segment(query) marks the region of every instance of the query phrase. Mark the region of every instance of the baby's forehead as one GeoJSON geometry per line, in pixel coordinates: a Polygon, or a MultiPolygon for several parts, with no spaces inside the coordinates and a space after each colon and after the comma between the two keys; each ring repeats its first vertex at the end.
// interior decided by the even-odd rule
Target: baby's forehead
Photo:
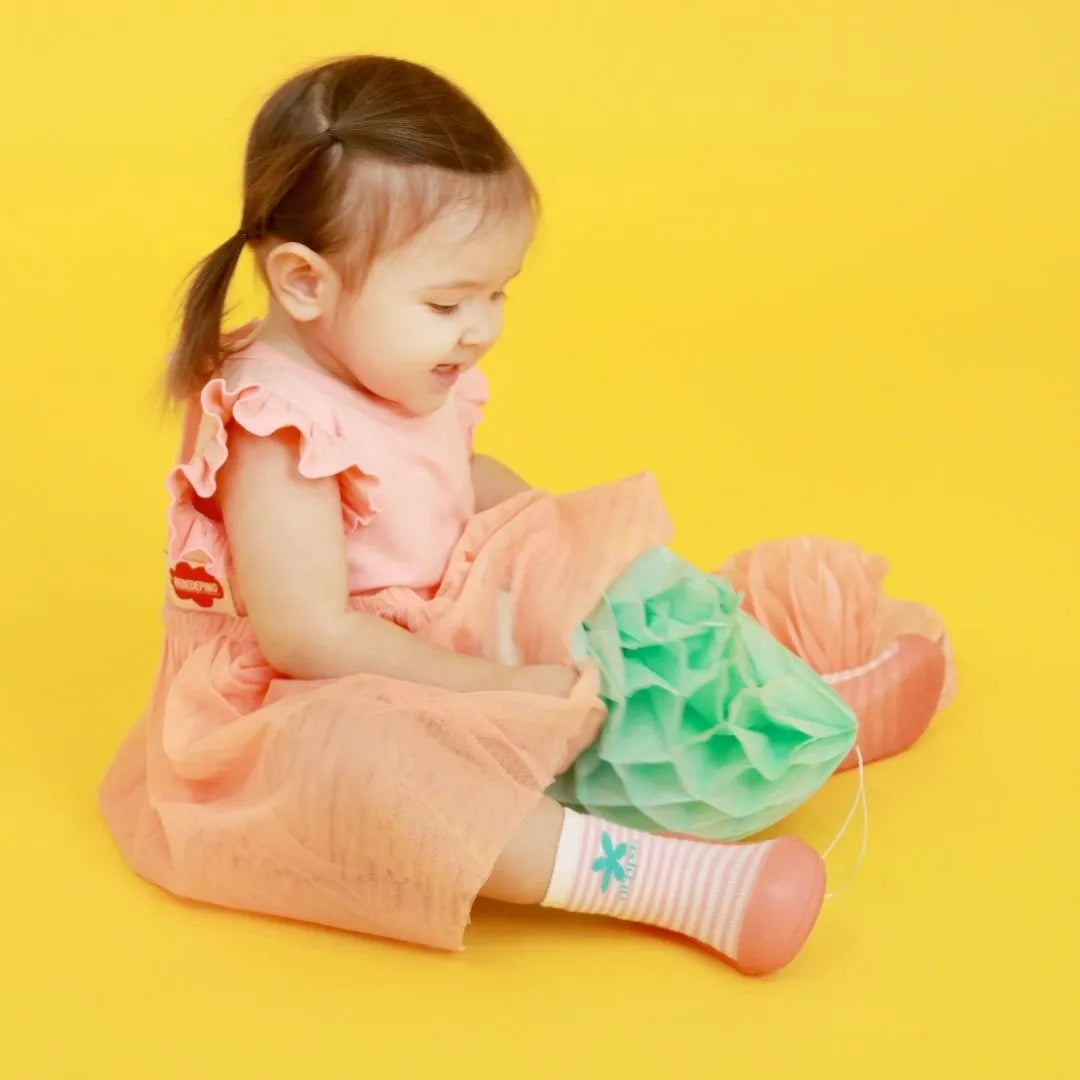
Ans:
{"type": "Polygon", "coordinates": [[[531,240],[533,228],[532,216],[521,211],[485,213],[475,208],[447,211],[391,255],[389,271],[414,278],[434,276],[451,280],[471,280],[484,281],[494,277],[509,276],[516,272],[531,240]]]}

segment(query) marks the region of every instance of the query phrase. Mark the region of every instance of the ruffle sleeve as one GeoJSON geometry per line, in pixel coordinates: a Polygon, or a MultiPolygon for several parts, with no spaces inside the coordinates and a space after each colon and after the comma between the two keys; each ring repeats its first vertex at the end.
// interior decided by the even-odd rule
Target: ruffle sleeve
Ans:
{"type": "Polygon", "coordinates": [[[299,435],[299,474],[310,479],[337,476],[340,484],[344,528],[348,533],[370,522],[378,511],[376,491],[379,480],[360,460],[364,453],[354,434],[348,434],[338,403],[303,386],[288,388],[264,385],[243,370],[211,379],[188,407],[188,433],[180,459],[167,480],[170,495],[168,555],[171,563],[194,551],[206,555],[211,568],[227,574],[230,570],[227,542],[216,503],[219,473],[229,456],[229,426],[235,424],[256,436],[266,436],[291,428],[299,435]]]}

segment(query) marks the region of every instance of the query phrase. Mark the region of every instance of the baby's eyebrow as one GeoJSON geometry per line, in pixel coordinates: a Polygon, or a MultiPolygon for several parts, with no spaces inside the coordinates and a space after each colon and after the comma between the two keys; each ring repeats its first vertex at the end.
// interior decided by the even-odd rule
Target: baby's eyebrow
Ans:
{"type": "MultiPolygon", "coordinates": [[[[436,284],[428,287],[437,290],[444,290],[448,291],[472,289],[476,289],[483,286],[485,282],[473,280],[458,280],[451,282],[436,284]]],[[[518,276],[521,272],[521,267],[506,280],[512,280],[518,276]]]]}
{"type": "Polygon", "coordinates": [[[483,284],[482,282],[466,280],[460,280],[451,282],[441,283],[430,286],[429,288],[447,290],[470,289],[478,288],[483,284]]]}

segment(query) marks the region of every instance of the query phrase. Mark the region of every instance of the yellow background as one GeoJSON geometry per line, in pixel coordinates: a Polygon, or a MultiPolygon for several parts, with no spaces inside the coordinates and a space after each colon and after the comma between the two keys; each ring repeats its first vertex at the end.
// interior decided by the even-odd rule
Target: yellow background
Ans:
{"type": "MultiPolygon", "coordinates": [[[[2,649],[0,653],[0,1074],[19,1077],[537,1076],[1006,1076],[1025,1063],[1040,1076],[1075,1075],[1077,634],[1078,364],[1076,319],[1080,237],[1080,17],[1072,0],[605,2],[235,2],[21,4],[5,10],[0,46],[3,369],[2,649]],[[680,526],[679,548],[705,565],[762,538],[813,531],[851,539],[892,559],[891,590],[938,606],[954,631],[962,695],[911,754],[870,769],[871,852],[850,891],[830,903],[804,955],[782,976],[744,980],[699,951],[616,924],[481,905],[461,957],[182,904],[131,877],[95,812],[96,781],[146,699],[157,656],[164,491],[176,428],[157,411],[156,382],[183,273],[237,226],[241,142],[262,95],[300,64],[349,50],[393,52],[439,66],[479,98],[530,163],[547,204],[542,237],[511,297],[510,328],[489,365],[497,392],[482,441],[539,483],[565,489],[653,468],[680,526]]],[[[790,824],[822,844],[848,809],[854,778],[835,779],[790,824]]],[[[832,864],[841,876],[858,844],[850,833],[832,864]]]]}

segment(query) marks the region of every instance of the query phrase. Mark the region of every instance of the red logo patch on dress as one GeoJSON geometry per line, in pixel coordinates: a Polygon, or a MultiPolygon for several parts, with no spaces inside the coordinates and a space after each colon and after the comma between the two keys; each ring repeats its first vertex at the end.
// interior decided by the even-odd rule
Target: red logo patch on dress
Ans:
{"type": "Polygon", "coordinates": [[[174,567],[170,568],[169,572],[173,590],[178,599],[193,602],[201,608],[207,609],[225,598],[225,591],[221,582],[201,566],[197,566],[181,561],[174,567]]]}

